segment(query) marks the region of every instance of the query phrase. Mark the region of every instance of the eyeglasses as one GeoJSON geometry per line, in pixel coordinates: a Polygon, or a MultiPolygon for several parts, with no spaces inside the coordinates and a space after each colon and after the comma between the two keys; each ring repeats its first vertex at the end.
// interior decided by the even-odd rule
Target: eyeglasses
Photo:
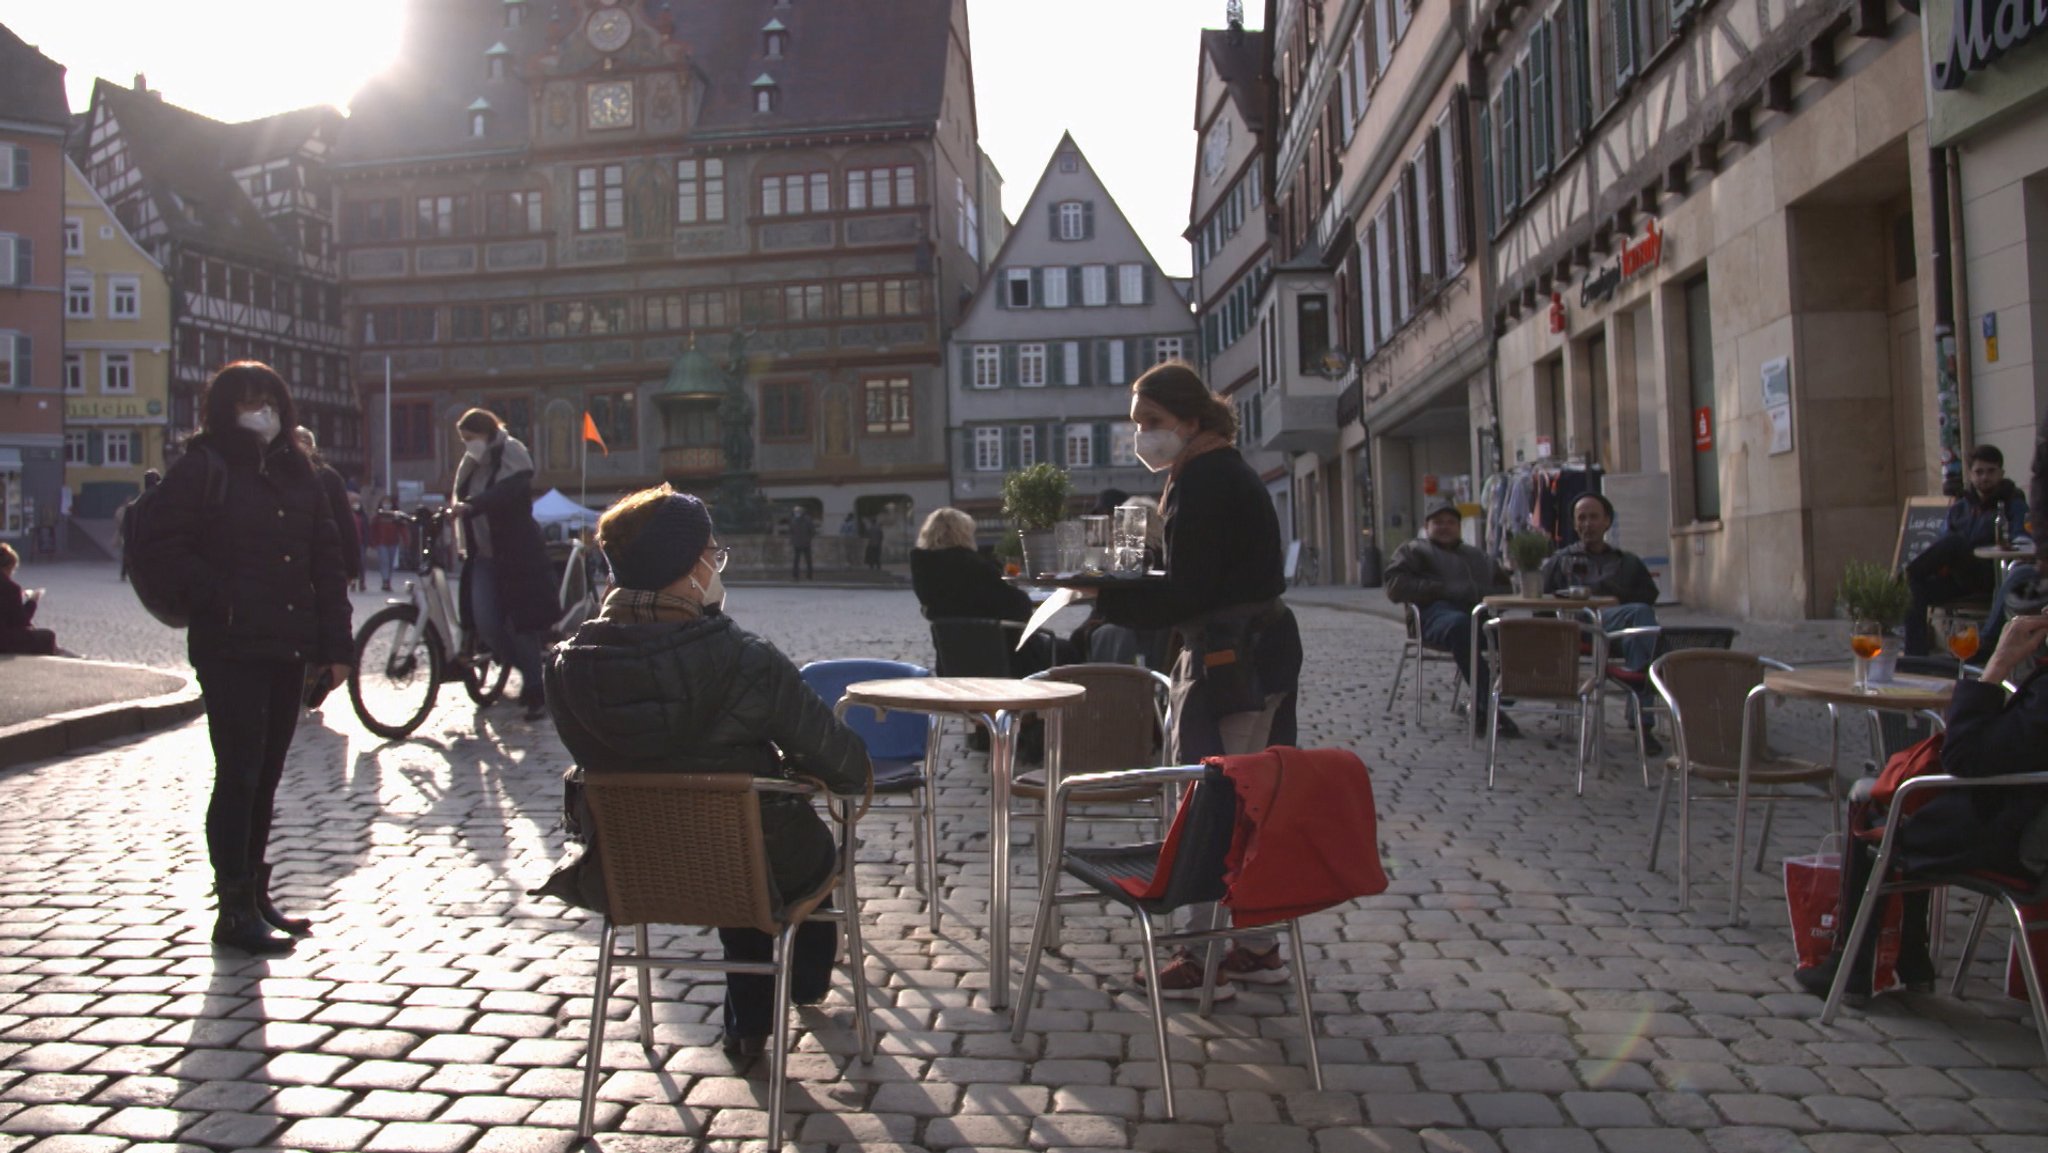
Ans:
{"type": "Polygon", "coordinates": [[[716,546],[709,550],[708,556],[714,573],[722,573],[726,567],[730,556],[730,548],[723,546],[716,546]]]}

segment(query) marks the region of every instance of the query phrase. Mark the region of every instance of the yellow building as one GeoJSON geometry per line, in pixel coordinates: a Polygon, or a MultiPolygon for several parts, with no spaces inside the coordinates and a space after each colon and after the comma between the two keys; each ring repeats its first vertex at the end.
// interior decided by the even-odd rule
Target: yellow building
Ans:
{"type": "Polygon", "coordinates": [[[155,260],[138,246],[74,165],[65,160],[64,277],[65,338],[62,375],[65,403],[64,484],[72,500],[72,515],[86,519],[110,519],[121,504],[140,490],[144,470],[163,467],[167,431],[172,302],[167,278],[155,260]]]}

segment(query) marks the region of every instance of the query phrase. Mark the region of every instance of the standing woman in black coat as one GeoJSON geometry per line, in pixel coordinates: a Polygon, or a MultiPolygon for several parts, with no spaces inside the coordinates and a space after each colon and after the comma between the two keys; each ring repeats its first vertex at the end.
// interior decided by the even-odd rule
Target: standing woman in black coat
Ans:
{"type": "Polygon", "coordinates": [[[281,955],[311,929],[309,920],[284,916],[269,899],[266,854],[276,792],[298,719],[309,666],[341,683],[349,674],[351,612],[337,527],[311,463],[288,432],[298,421],[284,381],[269,365],[244,360],[226,366],[210,381],[203,400],[203,427],[162,481],[158,513],[149,518],[133,545],[136,565],[158,571],[189,616],[188,655],[200,682],[217,768],[205,829],[219,903],[212,941],[256,955],[281,955]]]}
{"type": "MultiPolygon", "coordinates": [[[[1303,657],[1296,618],[1280,598],[1285,588],[1278,516],[1263,483],[1235,446],[1237,422],[1234,406],[1211,391],[1190,365],[1169,361],[1145,372],[1131,387],[1136,456],[1149,470],[1168,474],[1160,505],[1165,587],[1110,588],[1099,593],[1099,611],[1109,622],[1136,629],[1173,629],[1172,691],[1175,721],[1169,744],[1169,764],[1191,764],[1213,755],[1246,753],[1296,742],[1295,697],[1303,657]]],[[[1222,963],[1218,996],[1231,996],[1237,983],[1278,984],[1291,978],[1271,939],[1244,937],[1231,947],[1222,963]]],[[[1197,996],[1203,981],[1202,966],[1185,952],[1160,973],[1160,993],[1170,997],[1197,996]]]]}
{"type": "Polygon", "coordinates": [[[471,408],[458,420],[457,429],[466,450],[456,472],[451,510],[460,518],[465,560],[462,572],[462,596],[471,622],[497,659],[519,670],[522,681],[521,701],[527,722],[544,719],[541,631],[553,624],[560,612],[552,569],[540,530],[532,514],[534,462],[525,444],[513,437],[492,412],[471,408]]]}

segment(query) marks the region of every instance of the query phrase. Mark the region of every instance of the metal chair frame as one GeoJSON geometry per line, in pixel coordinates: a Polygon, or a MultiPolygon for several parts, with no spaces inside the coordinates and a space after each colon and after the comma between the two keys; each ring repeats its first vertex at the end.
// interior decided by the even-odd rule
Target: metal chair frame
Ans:
{"type": "Polygon", "coordinates": [[[1652,786],[1643,722],[1645,708],[1652,719],[1661,713],[1669,720],[1669,711],[1660,698],[1646,702],[1639,697],[1632,686],[1615,677],[1613,655],[1621,642],[1648,635],[1659,638],[1651,661],[1672,652],[1693,649],[1730,650],[1738,632],[1731,628],[1660,624],[1649,626],[1637,626],[1608,632],[1610,659],[1603,675],[1618,688],[1629,690],[1620,694],[1624,704],[1624,720],[1633,724],[1637,751],[1645,789],[1652,786]],[[1692,634],[1697,637],[1713,634],[1719,643],[1671,643],[1669,639],[1672,634],[1692,634]]]}
{"type": "MultiPolygon", "coordinates": [[[[937,845],[936,793],[940,719],[935,715],[915,719],[910,723],[923,728],[922,746],[914,756],[920,766],[914,775],[884,779],[877,765],[876,798],[903,795],[913,798],[913,875],[916,888],[925,895],[930,928],[935,934],[939,929],[940,914],[937,875],[938,850],[937,845]]],[[[932,676],[931,670],[911,663],[859,658],[812,661],[799,670],[806,682],[869,747],[871,760],[907,761],[912,758],[881,757],[874,748],[873,734],[885,734],[888,726],[902,722],[865,708],[841,709],[837,706],[846,685],[861,680],[932,676]],[[861,675],[846,676],[858,667],[861,675]]]]}
{"type": "Polygon", "coordinates": [[[809,919],[839,921],[846,929],[845,963],[851,974],[861,1061],[872,1062],[875,1044],[869,1008],[850,828],[843,842],[837,872],[815,891],[791,901],[778,913],[769,903],[773,889],[761,826],[759,798],[764,792],[819,796],[824,790],[804,782],[726,774],[652,773],[586,773],[585,794],[596,825],[609,904],[600,941],[577,1131],[579,1139],[591,1138],[614,964],[638,969],[639,1039],[643,1048],[653,1048],[651,969],[768,975],[774,977],[775,1029],[771,1039],[769,1150],[780,1150],[786,1090],[790,999],[789,957],[797,928],[809,919]],[[756,929],[774,936],[773,958],[766,962],[714,960],[702,955],[656,955],[649,949],[648,924],[756,929]],[[643,827],[651,794],[683,795],[739,848],[698,838],[663,835],[643,827]],[[648,883],[635,875],[668,882],[665,896],[643,895],[648,883]],[[617,953],[620,932],[634,929],[634,952],[617,953]],[[837,890],[842,908],[824,911],[816,907],[837,890]]]}
{"type": "MultiPolygon", "coordinates": [[[[1324,1085],[1298,919],[1247,928],[1217,927],[1160,932],[1153,927],[1151,917],[1222,897],[1224,860],[1235,810],[1235,793],[1222,771],[1200,764],[1073,775],[1060,781],[1050,812],[1047,861],[1011,1037],[1020,1043],[1028,1028],[1033,992],[1044,954],[1051,947],[1059,904],[1111,901],[1135,913],[1144,944],[1145,985],[1159,1062],[1165,1110],[1169,1120],[1177,1117],[1157,959],[1160,947],[1200,943],[1208,945],[1200,1013],[1206,1016],[1212,1007],[1214,980],[1219,959],[1213,944],[1247,935],[1286,935],[1313,1085],[1320,1092],[1324,1085]],[[1116,886],[1090,881],[1083,850],[1068,851],[1064,841],[1068,805],[1089,791],[1138,786],[1195,785],[1182,804],[1195,806],[1228,805],[1221,842],[1210,846],[1207,854],[1185,840],[1215,817],[1215,810],[1192,810],[1169,880],[1167,896],[1157,901],[1138,898],[1116,886]],[[1063,875],[1072,875],[1094,886],[1087,892],[1058,893],[1063,875]],[[1210,784],[1220,785],[1221,798],[1203,791],[1210,784]]],[[[1106,851],[1132,853],[1148,850],[1155,864],[1160,845],[1151,844],[1106,851]]]]}
{"type": "Polygon", "coordinates": [[[1488,620],[1482,624],[1483,648],[1489,660],[1492,683],[1488,687],[1488,733],[1487,788],[1494,786],[1499,742],[1499,717],[1503,711],[1549,715],[1576,714],[1579,726],[1576,795],[1582,795],[1588,762],[1598,771],[1601,746],[1599,725],[1608,637],[1597,625],[1581,619],[1514,617],[1488,620]],[[1572,634],[1569,648],[1572,659],[1571,685],[1546,686],[1519,680],[1520,674],[1508,670],[1508,644],[1518,633],[1540,638],[1545,633],[1572,634]],[[1515,704],[1503,705],[1502,696],[1515,695],[1515,704]],[[1583,641],[1590,653],[1580,652],[1583,641]]]}
{"type": "Polygon", "coordinates": [[[1734,782],[1736,807],[1729,914],[1730,925],[1741,924],[1740,906],[1744,887],[1743,861],[1750,801],[1762,800],[1766,805],[1754,867],[1763,869],[1775,801],[1825,799],[1829,805],[1831,833],[1840,834],[1843,795],[1836,765],[1839,747],[1838,710],[1830,704],[1830,750],[1825,764],[1759,755],[1767,752],[1765,705],[1772,694],[1763,685],[1764,670],[1790,671],[1792,666],[1772,659],[1733,650],[1693,649],[1672,652],[1655,660],[1650,669],[1651,680],[1672,717],[1673,755],[1666,763],[1656,803],[1657,814],[1648,867],[1654,872],[1660,851],[1672,776],[1679,777],[1679,909],[1689,909],[1691,881],[1691,827],[1692,777],[1722,784],[1734,782]],[[1693,761],[1685,709],[1673,695],[1669,671],[1673,665],[1705,661],[1750,665],[1757,675],[1743,700],[1739,752],[1735,767],[1693,761]],[[1826,790],[1822,797],[1781,791],[1783,786],[1824,782],[1826,790]],[[1753,791],[1753,784],[1761,784],[1764,791],[1753,791]]]}
{"type": "MultiPolygon", "coordinates": [[[[1911,891],[1962,888],[1983,897],[1966,936],[1960,960],[1950,982],[1950,995],[1963,998],[1967,973],[1994,904],[2001,902],[2012,916],[2022,976],[2029,998],[2038,1038],[2048,1055],[2048,998],[2044,998],[2042,978],[2025,938],[2035,932],[2048,931],[2048,922],[2028,927],[2024,907],[2048,899],[2048,877],[2044,877],[2031,892],[2015,889],[1982,874],[1951,874],[1934,877],[1887,880],[1909,797],[1952,789],[1974,789],[1992,787],[2048,788],[2048,774],[2036,773],[1967,778],[1941,774],[1909,779],[1900,786],[1888,808],[1879,847],[1865,889],[1850,926],[1842,957],[1857,957],[1882,897],[1911,891]]],[[[1843,1003],[1854,965],[1841,963],[1820,1016],[1821,1023],[1831,1023],[1843,1003]]]]}
{"type": "Polygon", "coordinates": [[[1396,676],[1390,689],[1383,713],[1392,714],[1398,700],[1401,687],[1411,665],[1414,691],[1414,725],[1421,726],[1423,715],[1424,677],[1427,664],[1439,663],[1452,665],[1452,711],[1455,716],[1465,691],[1464,679],[1455,671],[1455,656],[1448,650],[1429,647],[1421,641],[1421,611],[1419,606],[1407,602],[1404,607],[1405,637],[1402,652],[1396,666],[1396,676]]]}

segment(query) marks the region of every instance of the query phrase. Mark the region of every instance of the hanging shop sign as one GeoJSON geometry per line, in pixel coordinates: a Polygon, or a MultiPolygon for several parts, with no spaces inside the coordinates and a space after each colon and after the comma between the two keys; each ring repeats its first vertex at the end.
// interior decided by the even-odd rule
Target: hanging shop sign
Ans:
{"type": "Polygon", "coordinates": [[[164,412],[163,401],[152,398],[80,398],[70,397],[65,399],[65,412],[68,419],[97,421],[118,420],[139,421],[162,417],[164,412]]]}
{"type": "Polygon", "coordinates": [[[1581,281],[1580,308],[1611,300],[1621,285],[1658,266],[1661,262],[1664,235],[1659,228],[1656,220],[1651,219],[1642,238],[1625,243],[1620,253],[1606,264],[1591,272],[1581,281]]]}
{"type": "Polygon", "coordinates": [[[1714,447],[1713,422],[1711,405],[1695,408],[1693,415],[1694,449],[1699,452],[1711,451],[1714,447]]]}
{"type": "Polygon", "coordinates": [[[1931,69],[1935,89],[1951,92],[1962,88],[1970,75],[1985,69],[2009,51],[2033,39],[2048,22],[2048,0],[1954,0],[1949,49],[1945,57],[1936,56],[1931,69]]]}
{"type": "Polygon", "coordinates": [[[1565,306],[1561,293],[1553,292],[1550,295],[1549,320],[1549,333],[1554,334],[1561,334],[1565,332],[1567,326],[1565,306]]]}

